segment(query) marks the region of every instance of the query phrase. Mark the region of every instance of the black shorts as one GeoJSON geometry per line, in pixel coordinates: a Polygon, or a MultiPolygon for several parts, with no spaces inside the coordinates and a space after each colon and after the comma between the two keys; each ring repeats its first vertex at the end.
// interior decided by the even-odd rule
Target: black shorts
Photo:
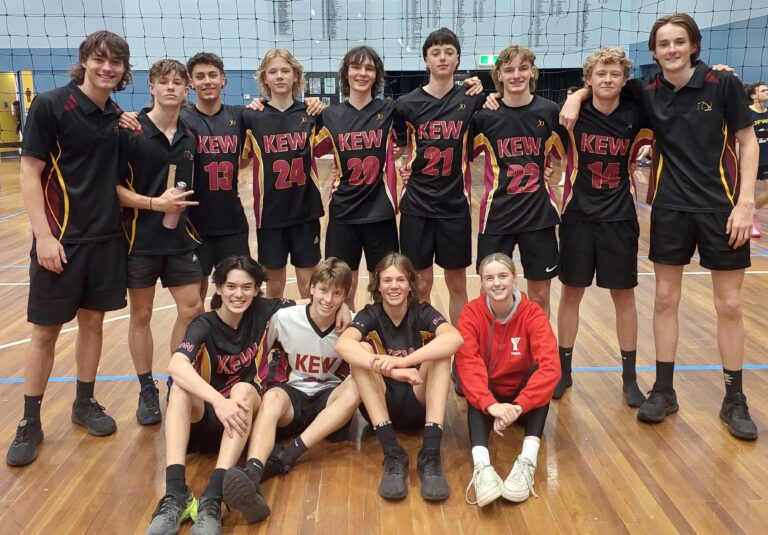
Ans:
{"type": "Polygon", "coordinates": [[[768,180],[768,166],[759,166],[757,172],[757,180],[768,180]]]}
{"type": "Polygon", "coordinates": [[[420,270],[432,267],[433,262],[445,269],[462,269],[471,265],[471,219],[467,217],[445,218],[431,218],[402,214],[400,221],[400,240],[401,252],[411,260],[415,269],[420,270]]]}
{"type": "Polygon", "coordinates": [[[331,218],[328,224],[325,237],[325,258],[333,256],[345,261],[353,271],[358,271],[363,250],[365,254],[367,271],[373,272],[377,264],[387,253],[399,251],[399,247],[396,220],[394,218],[370,223],[350,224],[339,222],[331,218]]]}
{"type": "Polygon", "coordinates": [[[257,238],[258,260],[266,269],[283,269],[286,265],[290,253],[291,263],[294,267],[303,268],[316,266],[321,259],[320,246],[320,227],[319,218],[308,222],[281,228],[265,228],[257,229],[257,238]]]}
{"type": "Polygon", "coordinates": [[[189,441],[187,447],[187,453],[196,453],[211,454],[219,451],[224,431],[224,426],[216,415],[213,406],[204,401],[204,409],[202,418],[197,422],[191,424],[190,429],[189,441]]]}
{"type": "Polygon", "coordinates": [[[516,245],[518,245],[525,279],[535,281],[552,279],[560,273],[560,261],[557,240],[554,226],[548,228],[511,234],[479,234],[478,239],[476,268],[488,254],[500,252],[512,257],[516,245]]]}
{"type": "Polygon", "coordinates": [[[61,274],[57,274],[38,265],[34,241],[30,255],[30,280],[28,304],[28,322],[39,325],[57,325],[65,323],[74,318],[80,308],[96,311],[108,311],[121,309],[126,306],[126,259],[127,251],[125,241],[120,238],[107,241],[63,245],[67,261],[61,274]]]}
{"type": "MultiPolygon", "coordinates": [[[[293,419],[290,424],[284,427],[278,427],[276,431],[276,439],[281,440],[298,436],[306,429],[307,429],[322,411],[326,408],[329,398],[337,386],[332,388],[326,388],[312,396],[296,388],[285,383],[281,383],[274,386],[285,391],[289,398],[293,409],[294,415],[293,419]]],[[[334,432],[334,434],[345,431],[350,426],[351,420],[338,431],[334,432]]]]}
{"type": "Polygon", "coordinates": [[[562,283],[574,287],[586,288],[590,286],[595,275],[598,287],[610,289],[633,289],[638,283],[637,255],[638,251],[639,227],[637,219],[610,222],[588,221],[565,217],[560,226],[560,246],[561,272],[559,277],[562,283]]]}
{"type": "Polygon", "coordinates": [[[128,288],[132,289],[145,288],[154,286],[159,278],[163,287],[177,287],[200,282],[203,277],[200,262],[194,250],[189,252],[165,255],[129,255],[127,260],[128,288]]]}
{"type": "Polygon", "coordinates": [[[214,266],[224,259],[230,256],[245,256],[250,257],[250,252],[248,238],[248,231],[244,231],[236,234],[232,234],[216,236],[209,236],[205,237],[203,242],[197,249],[197,254],[202,270],[203,276],[207,277],[211,275],[214,266]]]}
{"type": "MultiPolygon", "coordinates": [[[[386,386],[385,397],[386,405],[389,416],[394,428],[398,430],[402,430],[411,431],[423,428],[426,422],[426,408],[419,401],[414,392],[411,384],[384,377],[384,381],[386,386]]],[[[365,420],[372,423],[363,403],[360,407],[361,414],[365,420]]]]}
{"type": "Polygon", "coordinates": [[[726,225],[730,212],[690,212],[654,207],[651,212],[650,239],[650,249],[649,258],[652,262],[667,265],[687,265],[698,246],[701,267],[712,270],[735,270],[750,267],[750,241],[735,250],[728,244],[728,236],[726,232],[726,225]]]}

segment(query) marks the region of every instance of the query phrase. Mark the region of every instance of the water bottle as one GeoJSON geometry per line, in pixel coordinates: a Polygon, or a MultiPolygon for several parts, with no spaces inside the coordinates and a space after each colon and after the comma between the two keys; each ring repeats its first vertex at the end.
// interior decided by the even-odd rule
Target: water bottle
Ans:
{"type": "MultiPolygon", "coordinates": [[[[178,224],[180,218],[181,212],[170,212],[165,214],[162,221],[162,225],[166,228],[171,230],[176,228],[178,224]]],[[[172,192],[174,195],[178,195],[188,190],[187,183],[179,181],[175,186],[172,192]]]]}

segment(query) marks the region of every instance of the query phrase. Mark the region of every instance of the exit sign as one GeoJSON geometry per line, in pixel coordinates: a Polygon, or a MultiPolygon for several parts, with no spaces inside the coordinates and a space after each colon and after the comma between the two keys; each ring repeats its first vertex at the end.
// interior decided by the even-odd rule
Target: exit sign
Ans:
{"type": "Polygon", "coordinates": [[[490,69],[494,67],[495,63],[499,56],[492,54],[483,54],[478,56],[477,63],[477,68],[483,68],[490,69]]]}

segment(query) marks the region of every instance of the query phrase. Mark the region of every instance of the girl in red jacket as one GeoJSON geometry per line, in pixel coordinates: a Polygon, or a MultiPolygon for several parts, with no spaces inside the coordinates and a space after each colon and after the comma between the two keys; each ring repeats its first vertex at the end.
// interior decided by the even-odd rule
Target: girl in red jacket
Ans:
{"type": "Polygon", "coordinates": [[[501,496],[510,501],[523,502],[533,492],[534,474],[540,442],[553,392],[561,373],[556,340],[547,317],[541,308],[516,289],[516,272],[512,259],[503,253],[493,253],[483,259],[478,269],[484,294],[466,305],[458,320],[458,328],[465,342],[455,355],[458,378],[468,401],[467,415],[474,468],[470,486],[474,485],[476,499],[475,503],[482,507],[501,496]],[[501,437],[507,427],[519,420],[525,428],[522,450],[506,480],[502,481],[490,462],[488,444],[491,428],[501,437]]]}

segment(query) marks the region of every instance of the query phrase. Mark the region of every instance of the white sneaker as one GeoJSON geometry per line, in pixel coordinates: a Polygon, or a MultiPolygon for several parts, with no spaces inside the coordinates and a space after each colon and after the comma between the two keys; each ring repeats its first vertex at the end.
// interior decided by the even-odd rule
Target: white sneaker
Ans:
{"type": "Polygon", "coordinates": [[[536,464],[524,456],[520,455],[517,459],[509,475],[503,483],[502,497],[510,501],[517,502],[522,502],[528,499],[530,493],[538,497],[533,488],[534,480],[534,472],[536,468],[536,464]]]}
{"type": "Polygon", "coordinates": [[[495,470],[492,465],[480,461],[474,465],[472,478],[465,492],[465,498],[468,503],[473,505],[477,504],[480,508],[494,501],[502,495],[503,482],[495,470]],[[474,485],[475,494],[475,501],[469,500],[469,490],[474,485]]]}

